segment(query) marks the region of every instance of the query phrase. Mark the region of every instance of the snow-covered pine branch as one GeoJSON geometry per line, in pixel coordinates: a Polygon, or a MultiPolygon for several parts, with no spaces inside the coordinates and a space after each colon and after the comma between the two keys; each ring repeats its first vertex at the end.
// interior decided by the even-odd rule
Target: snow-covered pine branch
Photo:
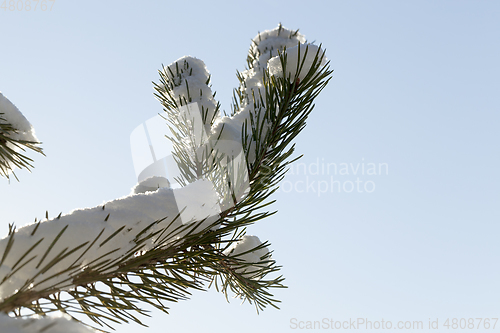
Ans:
{"type": "Polygon", "coordinates": [[[24,168],[29,169],[33,167],[32,160],[23,154],[26,149],[30,149],[40,153],[42,152],[35,134],[33,127],[15,105],[0,92],[0,176],[8,178],[10,174],[14,174],[13,171],[17,168],[24,168]]]}
{"type": "Polygon", "coordinates": [[[153,176],[137,184],[129,195],[92,208],[81,209],[20,228],[11,228],[8,236],[0,240],[0,311],[23,317],[30,311],[41,316],[60,311],[70,314],[84,313],[98,325],[107,325],[111,321],[139,320],[133,313],[144,313],[134,301],[139,300],[166,311],[165,301],[186,299],[190,288],[204,289],[209,282],[227,295],[231,292],[241,298],[255,304],[259,311],[268,305],[277,307],[268,288],[282,288],[282,276],[267,278],[280,269],[271,258],[267,243],[261,243],[257,236],[245,236],[245,227],[272,214],[268,209],[270,195],[274,192],[292,160],[294,147],[291,142],[303,128],[308,115],[313,109],[313,100],[328,83],[331,73],[321,48],[307,43],[304,36],[279,25],[278,28],[258,34],[253,40],[247,60],[248,69],[238,74],[241,86],[236,89],[232,115],[222,117],[210,85],[210,76],[203,61],[192,57],[184,57],[160,70],[160,83],[155,84],[156,96],[163,106],[174,148],[173,155],[180,171],[174,182],[184,185],[179,188],[169,187],[173,180],[153,176]],[[99,303],[86,301],[92,297],[98,299],[99,303]]]}

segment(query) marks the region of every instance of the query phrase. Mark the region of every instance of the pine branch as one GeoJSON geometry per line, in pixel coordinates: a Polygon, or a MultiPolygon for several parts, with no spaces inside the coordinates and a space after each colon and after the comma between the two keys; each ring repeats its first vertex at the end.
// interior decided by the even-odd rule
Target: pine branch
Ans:
{"type": "MultiPolygon", "coordinates": [[[[0,282],[0,289],[22,271],[35,265],[38,273],[25,281],[16,292],[0,300],[0,310],[24,317],[29,311],[42,316],[56,310],[74,316],[84,314],[97,325],[111,328],[110,323],[133,321],[142,324],[135,314],[148,315],[140,306],[145,302],[163,311],[168,312],[166,304],[189,298],[190,290],[203,290],[212,285],[227,296],[233,294],[255,305],[258,311],[278,303],[270,292],[270,288],[283,288],[283,276],[267,277],[280,271],[267,248],[268,242],[261,244],[245,234],[246,227],[275,213],[268,211],[271,196],[286,173],[288,165],[297,159],[292,157],[295,148],[292,142],[304,127],[308,116],[313,109],[313,101],[330,80],[332,73],[320,47],[305,43],[303,36],[280,25],[277,29],[259,34],[252,45],[247,60],[250,69],[237,74],[241,86],[234,91],[233,117],[219,118],[220,106],[210,88],[210,78],[201,61],[194,58],[184,58],[160,70],[160,84],[154,83],[155,95],[163,105],[174,148],[173,155],[179,166],[180,177],[175,180],[188,188],[207,178],[213,185],[223,209],[218,215],[187,223],[181,221],[182,209],[160,219],[131,226],[116,220],[112,207],[122,205],[116,200],[101,207],[88,210],[102,219],[94,228],[95,237],[69,247],[64,245],[74,229],[70,215],[26,227],[21,235],[12,226],[9,238],[0,242],[4,247],[0,267],[8,261],[10,270],[0,282]],[[33,245],[13,260],[12,254],[20,237],[31,237],[33,245]],[[57,236],[50,241],[42,238],[44,225],[50,226],[57,236]],[[115,240],[129,240],[127,249],[115,248],[115,240]],[[193,102],[199,107],[199,116],[188,109],[193,102]],[[271,38],[279,41],[272,45],[265,41],[271,38]],[[228,143],[240,143],[240,149],[228,143]],[[267,69],[269,58],[274,65],[267,69]]],[[[149,200],[172,197],[171,190],[161,189],[148,195],[149,200]]]]}

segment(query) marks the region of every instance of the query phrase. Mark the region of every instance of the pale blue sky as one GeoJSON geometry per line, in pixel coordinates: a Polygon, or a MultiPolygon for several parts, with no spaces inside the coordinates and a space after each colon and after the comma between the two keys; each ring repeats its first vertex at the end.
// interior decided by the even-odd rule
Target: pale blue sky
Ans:
{"type": "Polygon", "coordinates": [[[213,86],[224,109],[229,110],[233,87],[238,83],[234,71],[244,69],[250,40],[260,31],[273,28],[280,22],[289,29],[299,29],[311,41],[324,44],[334,72],[332,81],[318,98],[306,129],[297,139],[297,151],[308,168],[316,163],[356,164],[387,163],[389,172],[375,175],[296,174],[286,177],[287,186],[274,197],[278,214],[249,228],[249,233],[270,241],[289,288],[275,293],[283,301],[280,312],[271,308],[258,316],[251,305],[227,304],[222,294],[195,292],[191,300],[172,305],[170,316],[155,311],[152,318],[143,318],[151,330],[134,324],[119,326],[117,332],[255,332],[291,332],[290,319],[307,320],[367,318],[371,320],[416,321],[439,318],[441,324],[448,318],[488,318],[500,316],[499,222],[500,106],[498,95],[500,90],[500,3],[493,1],[299,1],[233,3],[221,1],[183,3],[163,1],[55,1],[52,11],[20,12],[0,11],[0,90],[29,117],[48,157],[35,156],[36,167],[33,173],[19,172],[20,183],[2,181],[0,223],[6,234],[9,221],[21,226],[48,212],[52,215],[94,205],[128,194],[135,181],[129,142],[130,131],[162,110],[154,98],[151,81],[157,81],[157,69],[187,54],[203,59],[212,75],[213,86]],[[332,190],[331,183],[337,181],[348,188],[358,180],[376,185],[372,194],[332,190]],[[321,181],[329,193],[312,192],[321,181]],[[309,192],[299,190],[309,181],[309,192]]]}

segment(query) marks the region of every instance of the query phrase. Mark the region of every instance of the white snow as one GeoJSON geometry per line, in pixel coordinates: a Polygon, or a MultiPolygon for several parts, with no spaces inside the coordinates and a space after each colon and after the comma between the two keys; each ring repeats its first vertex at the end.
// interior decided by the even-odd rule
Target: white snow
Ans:
{"type": "MultiPolygon", "coordinates": [[[[112,271],[114,267],[112,261],[122,257],[134,248],[136,235],[153,222],[160,220],[150,231],[154,232],[164,228],[181,212],[181,216],[174,221],[169,230],[197,221],[207,219],[196,229],[200,231],[215,221],[220,210],[218,206],[218,198],[210,182],[201,180],[179,189],[165,187],[143,193],[135,194],[111,201],[97,207],[76,210],[68,214],[40,223],[35,233],[36,223],[20,228],[14,235],[14,242],[0,269],[0,282],[7,278],[0,286],[0,299],[10,296],[22,288],[37,290],[55,286],[63,289],[71,284],[71,276],[96,263],[95,260],[104,255],[99,261],[110,260],[106,271],[112,271]],[[89,242],[80,249],[59,262],[43,273],[41,269],[64,251],[69,251],[85,242],[89,242]],[[40,264],[42,258],[55,238],[67,225],[67,228],[40,264]],[[40,241],[36,248],[20,262],[16,264],[26,251],[40,241]],[[73,263],[75,268],[67,273],[63,270],[73,263]],[[26,264],[11,277],[9,273],[23,265],[26,264]],[[107,242],[104,241],[115,232],[119,233],[107,242]],[[95,239],[97,239],[93,246],[88,248],[95,239]],[[35,258],[27,263],[33,257],[35,258]]],[[[155,237],[146,242],[141,250],[146,250],[160,245],[155,237]]],[[[181,232],[162,241],[163,246],[183,236],[181,232]]],[[[9,237],[0,240],[0,253],[4,253],[9,237]]]]}
{"type": "Polygon", "coordinates": [[[205,64],[202,60],[189,56],[183,56],[169,65],[164,67],[164,70],[171,81],[172,85],[164,88],[170,91],[176,101],[178,106],[197,102],[200,110],[204,110],[207,114],[207,119],[210,120],[214,117],[217,104],[213,97],[213,93],[211,89],[206,83],[210,76],[205,64]]]}
{"type": "Polygon", "coordinates": [[[246,272],[250,273],[253,272],[258,271],[261,267],[270,265],[267,263],[262,263],[263,260],[267,261],[270,258],[263,258],[270,252],[266,246],[255,251],[252,250],[262,244],[259,238],[256,236],[245,235],[238,241],[232,244],[229,248],[224,251],[224,254],[240,260],[244,264],[255,264],[253,265],[246,265],[240,268],[236,269],[237,272],[242,273],[246,272]]]}
{"type": "MultiPolygon", "coordinates": [[[[23,140],[23,141],[38,142],[38,139],[36,138],[34,129],[27,119],[24,116],[15,105],[0,92],[0,123],[5,124],[10,124],[16,131],[9,134],[10,138],[20,141],[23,140]]],[[[7,160],[0,159],[0,163],[5,163],[9,168],[11,172],[16,166],[11,162],[7,160]]],[[[6,146],[15,151],[19,153],[20,148],[8,142],[6,146]]]]}
{"type": "Polygon", "coordinates": [[[253,40],[251,48],[251,51],[259,56],[258,61],[254,62],[253,67],[265,67],[268,60],[272,57],[278,55],[278,50],[281,51],[286,47],[287,48],[306,43],[305,36],[297,32],[285,28],[279,25],[277,28],[259,33],[253,40]]]}
{"type": "Polygon", "coordinates": [[[291,48],[287,48],[285,52],[286,56],[286,73],[284,74],[280,57],[278,56],[271,58],[268,62],[268,66],[270,74],[279,77],[283,77],[283,75],[293,81],[296,76],[302,82],[316,60],[316,64],[321,59],[320,65],[322,66],[326,63],[326,59],[323,55],[323,51],[316,45],[308,44],[297,46],[291,48]]]}
{"type": "Polygon", "coordinates": [[[170,183],[167,178],[160,176],[152,176],[140,182],[132,189],[132,193],[136,194],[149,192],[153,192],[159,189],[160,188],[168,188],[170,187],[170,183]]]}
{"type": "MultiPolygon", "coordinates": [[[[239,111],[231,117],[225,117],[217,121],[212,128],[211,140],[219,137],[225,140],[237,141],[241,142],[242,125],[246,122],[247,128],[246,137],[251,138],[251,117],[256,123],[256,115],[266,111],[264,81],[264,72],[269,69],[269,74],[282,77],[290,75],[293,80],[297,71],[297,62],[303,63],[298,75],[299,80],[303,80],[312,66],[316,55],[320,57],[324,54],[318,46],[307,43],[304,35],[280,26],[276,28],[259,33],[253,40],[250,52],[255,54],[259,58],[252,62],[252,67],[240,73],[244,80],[240,90],[246,98],[243,102],[239,111]],[[287,73],[284,74],[278,54],[286,49],[287,59],[287,73]]],[[[249,139],[250,147],[248,158],[250,162],[254,162],[256,145],[253,139],[249,139]]],[[[271,124],[261,124],[264,128],[261,134],[265,135],[271,124]]],[[[323,56],[321,65],[325,64],[326,60],[323,56]]],[[[261,117],[261,122],[266,121],[261,117]]]]}
{"type": "Polygon", "coordinates": [[[53,333],[95,333],[96,331],[73,320],[67,315],[61,313],[57,315],[49,315],[44,317],[40,316],[34,316],[28,319],[22,318],[11,317],[3,313],[0,313],[0,329],[1,333],[38,333],[42,332],[53,333]]]}
{"type": "Polygon", "coordinates": [[[5,123],[11,124],[15,129],[19,132],[11,135],[14,139],[21,140],[36,142],[38,141],[35,135],[33,127],[15,105],[0,92],[0,118],[4,118],[0,122],[5,123]]]}

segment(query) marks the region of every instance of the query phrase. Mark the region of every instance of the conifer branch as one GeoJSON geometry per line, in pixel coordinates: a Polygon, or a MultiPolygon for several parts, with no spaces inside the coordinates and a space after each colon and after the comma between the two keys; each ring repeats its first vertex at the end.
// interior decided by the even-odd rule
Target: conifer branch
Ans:
{"type": "MultiPolygon", "coordinates": [[[[314,108],[313,101],[329,82],[332,73],[321,47],[306,43],[305,38],[296,31],[287,30],[280,25],[277,29],[260,34],[254,39],[247,60],[249,69],[237,74],[241,86],[234,91],[233,109],[231,117],[220,118],[220,106],[210,88],[210,75],[203,71],[204,64],[196,58],[184,58],[159,70],[160,82],[154,83],[155,95],[162,105],[174,148],[173,156],[181,173],[174,181],[184,186],[191,187],[201,179],[209,179],[216,191],[221,209],[220,214],[187,223],[182,221],[183,209],[146,224],[130,225],[122,223],[114,208],[120,202],[110,202],[91,211],[101,219],[94,228],[96,237],[66,247],[72,227],[69,216],[59,215],[54,219],[26,227],[21,235],[12,225],[8,238],[0,241],[3,251],[0,267],[7,261],[10,265],[6,275],[0,275],[0,293],[22,271],[35,265],[38,273],[24,281],[15,292],[0,299],[0,311],[26,317],[31,313],[43,316],[56,311],[66,313],[78,321],[82,313],[95,323],[95,329],[111,328],[113,323],[133,321],[142,324],[137,315],[149,315],[141,308],[144,302],[168,313],[168,303],[188,299],[191,291],[214,287],[228,298],[230,294],[254,304],[258,312],[268,306],[277,307],[278,302],[271,293],[271,288],[284,288],[282,275],[276,276],[280,269],[267,249],[270,244],[246,235],[246,227],[275,213],[268,210],[271,196],[277,189],[290,164],[300,157],[293,157],[295,147],[292,142],[304,127],[308,116],[314,108]],[[20,237],[32,237],[32,245],[19,256],[15,250],[20,237]],[[54,227],[55,237],[50,240],[42,237],[45,222],[54,227]],[[201,122],[188,109],[193,102],[199,107],[201,122]],[[115,241],[130,240],[126,249],[115,247],[115,241]],[[277,41],[273,44],[267,43],[273,38],[277,41]],[[242,148],[234,147],[236,141],[242,148]],[[181,115],[179,110],[188,110],[181,115]]],[[[170,197],[173,190],[159,189],[148,198],[170,197]]]]}

